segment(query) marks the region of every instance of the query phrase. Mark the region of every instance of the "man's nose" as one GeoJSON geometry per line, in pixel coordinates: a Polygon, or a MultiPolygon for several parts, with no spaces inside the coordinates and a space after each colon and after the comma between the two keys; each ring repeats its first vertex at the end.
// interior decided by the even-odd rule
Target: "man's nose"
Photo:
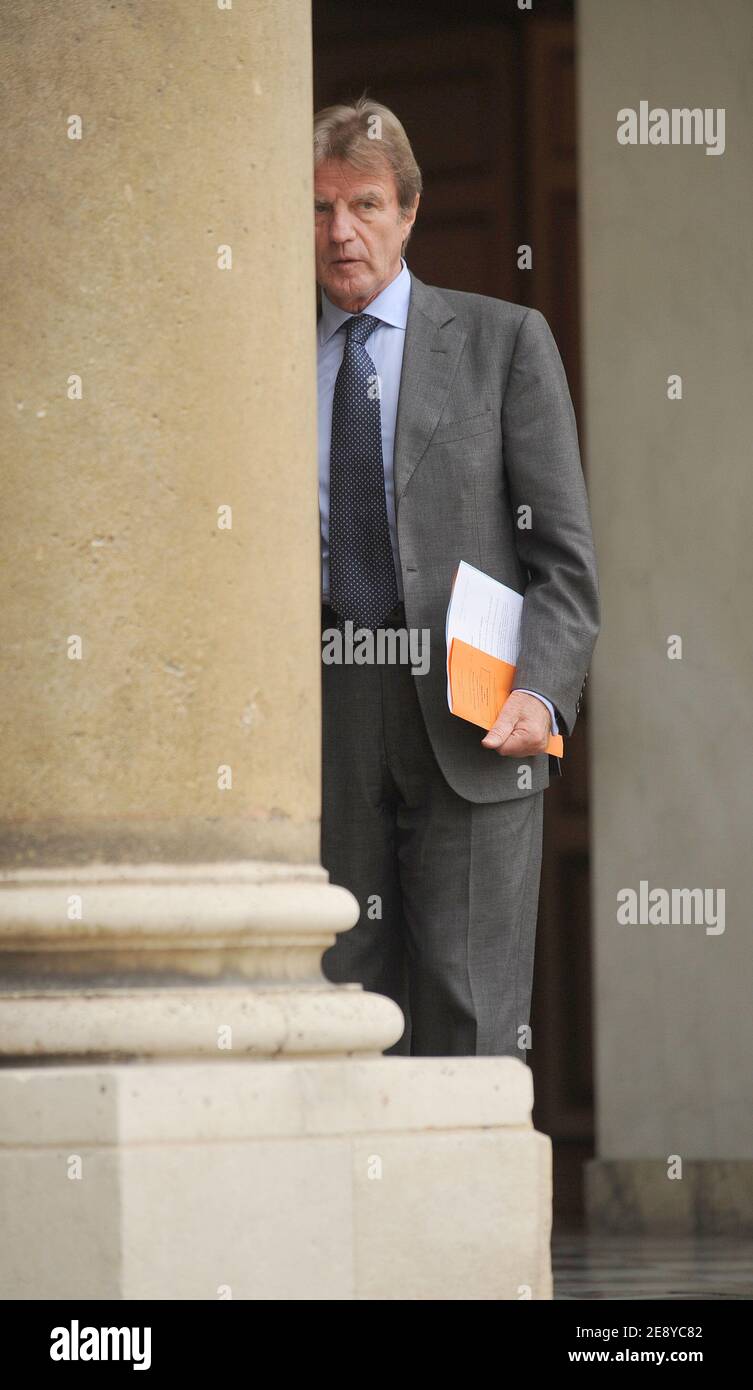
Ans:
{"type": "Polygon", "coordinates": [[[334,209],[330,225],[330,239],[334,242],[340,244],[344,243],[352,239],[354,234],[352,220],[347,209],[334,209]]]}

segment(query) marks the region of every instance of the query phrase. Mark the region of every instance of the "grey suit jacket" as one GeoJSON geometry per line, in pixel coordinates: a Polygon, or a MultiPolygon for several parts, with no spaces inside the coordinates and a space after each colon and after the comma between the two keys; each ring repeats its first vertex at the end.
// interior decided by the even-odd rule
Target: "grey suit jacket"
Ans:
{"type": "Polygon", "coordinates": [[[455,567],[463,559],[524,595],[516,685],[546,694],[558,712],[561,733],[572,733],[600,621],[597,575],[588,501],[580,461],[576,423],[561,358],[545,318],[537,310],[489,297],[427,286],[413,275],[397,414],[394,459],[397,527],[407,626],[431,630],[431,659],[428,673],[414,677],[428,737],[445,779],[465,800],[488,802],[524,796],[549,785],[550,761],[547,753],[520,760],[480,747],[483,730],[449,713],[446,694],[445,616],[455,567]],[[520,506],[531,507],[530,530],[517,525],[520,506]],[[518,787],[520,766],[531,766],[531,787],[518,787]]]}

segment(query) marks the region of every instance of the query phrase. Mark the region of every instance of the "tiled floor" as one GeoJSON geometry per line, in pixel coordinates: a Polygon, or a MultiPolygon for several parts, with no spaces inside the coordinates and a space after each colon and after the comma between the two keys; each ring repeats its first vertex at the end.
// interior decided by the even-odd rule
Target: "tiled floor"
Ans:
{"type": "Polygon", "coordinates": [[[552,1243],[555,1300],[612,1299],[645,1300],[710,1300],[753,1299],[753,1239],[726,1237],[638,1237],[586,1234],[574,1231],[554,1232],[552,1243]]]}

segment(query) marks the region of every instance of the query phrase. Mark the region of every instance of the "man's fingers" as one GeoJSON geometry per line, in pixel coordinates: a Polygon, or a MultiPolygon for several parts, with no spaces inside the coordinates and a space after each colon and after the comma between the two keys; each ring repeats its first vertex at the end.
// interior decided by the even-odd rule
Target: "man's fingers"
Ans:
{"type": "Polygon", "coordinates": [[[509,696],[492,727],[482,741],[482,746],[498,752],[503,756],[531,756],[545,751],[551,722],[549,713],[541,700],[526,692],[514,691],[509,696]]]}
{"type": "Polygon", "coordinates": [[[541,751],[541,740],[539,735],[523,725],[513,730],[503,744],[497,746],[497,751],[504,756],[525,756],[532,755],[541,751]]]}
{"type": "Polygon", "coordinates": [[[489,748],[499,748],[508,738],[515,727],[516,720],[508,717],[504,717],[500,716],[495,723],[482,740],[482,746],[489,748]]]}

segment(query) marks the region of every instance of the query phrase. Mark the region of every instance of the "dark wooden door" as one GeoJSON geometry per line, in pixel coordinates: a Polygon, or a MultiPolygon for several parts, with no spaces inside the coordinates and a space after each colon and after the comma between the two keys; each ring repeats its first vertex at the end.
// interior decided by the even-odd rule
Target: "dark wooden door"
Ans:
{"type": "MultiPolygon", "coordinates": [[[[425,283],[500,297],[538,308],[548,319],[560,347],[578,416],[580,402],[573,18],[570,4],[536,1],[533,12],[521,12],[515,3],[382,3],[374,7],[314,0],[314,79],[316,108],[366,93],[393,109],[406,127],[424,177],[424,194],[406,257],[411,268],[425,283]],[[532,270],[518,269],[518,247],[532,247],[532,270]]],[[[555,1149],[555,1212],[561,1219],[577,1218],[581,1210],[581,1164],[593,1151],[592,1058],[591,1054],[589,864],[586,732],[588,715],[585,698],[574,736],[567,745],[565,776],[554,780],[545,797],[545,846],[536,955],[530,1062],[536,1086],[535,1124],[553,1137],[555,1149]]]]}

